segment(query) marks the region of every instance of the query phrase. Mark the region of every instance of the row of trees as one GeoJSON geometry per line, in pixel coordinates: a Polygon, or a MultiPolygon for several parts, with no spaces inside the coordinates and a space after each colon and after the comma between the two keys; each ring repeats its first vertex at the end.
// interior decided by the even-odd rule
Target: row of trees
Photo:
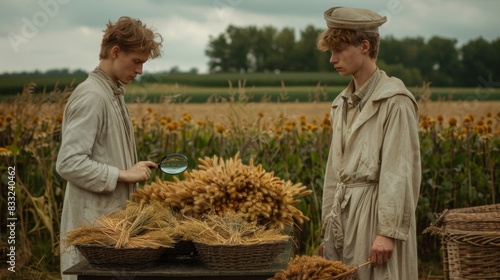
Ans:
{"type": "MultiPolygon", "coordinates": [[[[489,42],[480,37],[458,47],[457,40],[435,36],[427,40],[421,37],[399,39],[390,36],[381,38],[380,49],[378,60],[379,67],[393,75],[401,77],[405,82],[411,85],[419,85],[423,82],[430,82],[436,86],[478,86],[484,80],[500,80],[494,78],[500,76],[500,38],[489,42]]],[[[300,35],[297,39],[295,29],[286,27],[280,30],[272,26],[258,27],[254,26],[242,27],[231,25],[225,31],[217,36],[211,36],[205,52],[209,59],[209,68],[211,72],[250,72],[281,71],[332,71],[332,66],[328,63],[330,53],[322,53],[316,49],[316,40],[318,35],[322,30],[310,25],[299,31],[300,35]]]]}

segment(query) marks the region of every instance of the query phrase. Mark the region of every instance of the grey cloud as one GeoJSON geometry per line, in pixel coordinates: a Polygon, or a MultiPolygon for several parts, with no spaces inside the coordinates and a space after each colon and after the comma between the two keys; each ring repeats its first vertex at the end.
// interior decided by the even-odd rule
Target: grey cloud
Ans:
{"type": "MultiPolygon", "coordinates": [[[[392,19],[382,28],[383,36],[391,35],[398,38],[419,36],[429,38],[436,35],[456,39],[463,43],[481,36],[489,40],[500,37],[498,27],[500,22],[496,14],[500,8],[500,1],[494,0],[471,1],[465,0],[430,0],[334,1],[320,0],[302,1],[280,0],[206,0],[192,1],[176,0],[166,1],[156,0],[134,1],[106,0],[19,0],[15,1],[2,1],[0,5],[0,50],[5,56],[1,58],[0,72],[15,68],[28,68],[43,64],[45,68],[52,68],[47,63],[54,61],[67,63],[69,68],[81,64],[81,60],[67,55],[67,48],[80,49],[81,44],[90,44],[83,41],[83,29],[91,29],[96,39],[100,34],[95,30],[103,30],[107,22],[116,20],[119,16],[126,15],[139,18],[156,29],[166,37],[174,33],[165,44],[165,57],[158,61],[157,66],[169,68],[178,64],[186,71],[190,65],[203,69],[200,65],[206,65],[207,59],[204,55],[204,47],[198,38],[208,41],[209,35],[218,35],[230,24],[241,26],[255,25],[259,26],[273,25],[279,28],[288,27],[301,30],[310,24],[319,27],[325,26],[322,16],[323,11],[332,6],[351,6],[368,8],[388,15],[392,19]],[[9,34],[23,34],[27,36],[17,38],[29,41],[30,45],[17,41],[22,51],[22,56],[15,56],[9,34]],[[47,55],[39,52],[47,42],[53,44],[53,52],[61,56],[50,55],[55,59],[46,59],[47,55]],[[58,34],[67,34],[72,32],[78,32],[67,38],[53,38],[58,34]],[[193,46],[193,35],[197,37],[197,44],[193,46]],[[25,21],[29,21],[34,28],[30,29],[25,21]]],[[[81,51],[95,52],[87,47],[81,51]]],[[[82,55],[94,57],[95,53],[82,55]]]]}

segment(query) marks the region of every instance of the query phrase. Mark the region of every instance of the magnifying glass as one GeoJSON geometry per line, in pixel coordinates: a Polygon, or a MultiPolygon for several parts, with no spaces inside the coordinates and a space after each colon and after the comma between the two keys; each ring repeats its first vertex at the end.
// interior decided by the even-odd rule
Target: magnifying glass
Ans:
{"type": "Polygon", "coordinates": [[[163,157],[157,165],[162,172],[172,175],[179,174],[187,170],[188,166],[189,165],[187,156],[177,153],[172,153],[174,154],[169,154],[163,157]]]}

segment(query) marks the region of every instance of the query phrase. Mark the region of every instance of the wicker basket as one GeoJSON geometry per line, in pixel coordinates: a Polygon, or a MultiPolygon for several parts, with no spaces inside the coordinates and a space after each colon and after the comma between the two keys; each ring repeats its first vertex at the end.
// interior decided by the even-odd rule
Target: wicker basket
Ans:
{"type": "Polygon", "coordinates": [[[445,242],[449,272],[449,279],[500,279],[500,232],[486,232],[453,230],[449,229],[444,235],[443,238],[445,242]]]}
{"type": "Polygon", "coordinates": [[[460,230],[471,231],[469,230],[480,231],[500,231],[500,204],[495,204],[491,205],[481,206],[466,208],[462,208],[447,210],[441,214],[442,220],[442,225],[445,231],[448,229],[460,230]]]}
{"type": "Polygon", "coordinates": [[[163,255],[167,248],[120,248],[118,249],[113,247],[98,245],[76,245],[76,247],[86,259],[91,266],[95,268],[109,268],[132,269],[141,269],[150,267],[156,265],[158,259],[163,255]]]}
{"type": "Polygon", "coordinates": [[[444,278],[448,280],[463,279],[500,279],[500,204],[445,210],[433,224],[423,232],[430,232],[441,236],[443,255],[443,266],[444,278]]]}
{"type": "Polygon", "coordinates": [[[161,255],[160,261],[177,262],[186,262],[193,261],[198,259],[198,253],[194,244],[192,241],[180,240],[176,242],[172,248],[167,248],[162,256],[161,255]]]}
{"type": "Polygon", "coordinates": [[[243,244],[233,245],[221,244],[213,245],[215,244],[194,243],[202,262],[205,263],[208,268],[220,270],[251,270],[267,268],[271,266],[275,261],[278,255],[283,252],[288,244],[288,240],[284,240],[282,241],[261,243],[255,244],[243,244]]]}

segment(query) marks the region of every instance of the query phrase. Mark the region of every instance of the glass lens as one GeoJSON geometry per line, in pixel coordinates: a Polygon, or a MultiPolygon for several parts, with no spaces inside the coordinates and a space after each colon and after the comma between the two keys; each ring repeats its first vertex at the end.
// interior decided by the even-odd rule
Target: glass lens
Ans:
{"type": "Polygon", "coordinates": [[[171,154],[163,158],[159,165],[160,169],[164,172],[168,174],[178,174],[184,172],[188,167],[188,161],[186,156],[181,154],[171,154]]]}

